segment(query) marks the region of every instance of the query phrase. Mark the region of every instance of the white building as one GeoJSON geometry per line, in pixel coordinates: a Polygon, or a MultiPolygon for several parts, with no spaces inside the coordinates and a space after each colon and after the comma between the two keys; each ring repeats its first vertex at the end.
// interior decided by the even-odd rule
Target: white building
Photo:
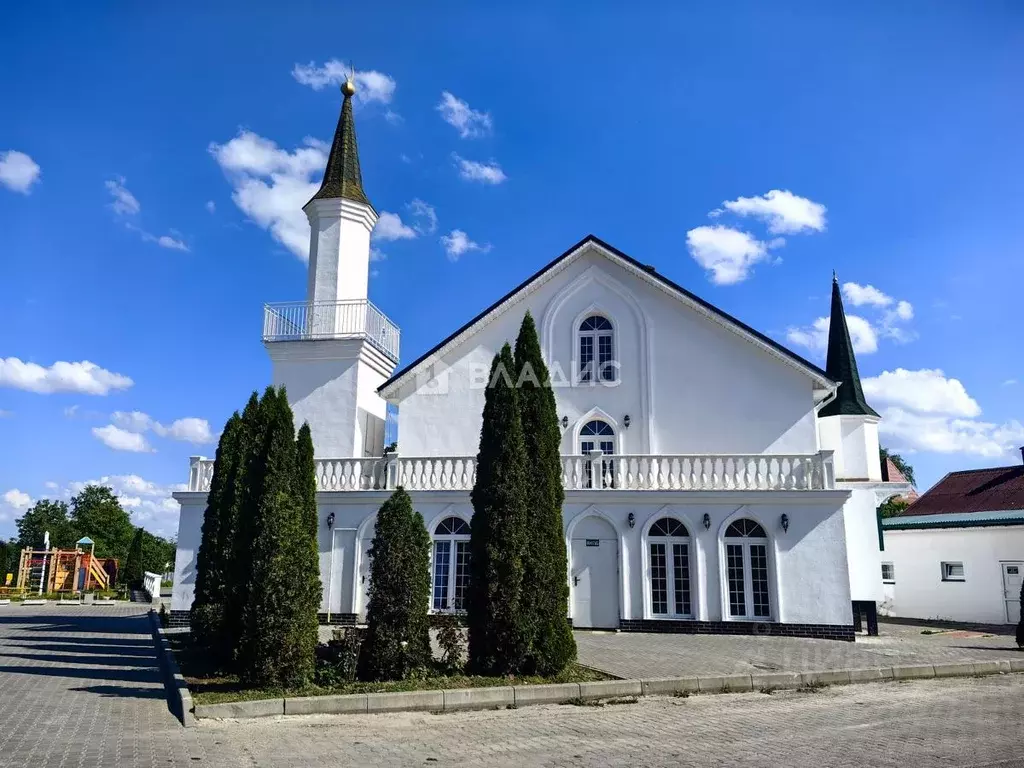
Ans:
{"type": "MultiPolygon", "coordinates": [[[[872,609],[882,597],[876,505],[907,486],[881,482],[876,415],[864,402],[837,283],[834,287],[827,373],[594,236],[586,237],[409,365],[399,368],[399,329],[367,299],[369,237],[378,216],[362,189],[351,104],[352,85],[348,84],[322,187],[305,208],[312,229],[306,302],[265,306],[263,340],[273,363],[273,384],[285,385],[297,422],[310,422],[316,451],[324,621],[356,622],[365,614],[369,548],[376,512],[394,487],[405,486],[433,535],[433,611],[459,610],[467,574],[468,524],[486,378],[493,355],[516,336],[526,310],[536,318],[544,356],[552,371],[563,432],[564,521],[571,590],[569,613],[575,626],[690,632],[756,632],[853,639],[853,601],[872,609]],[[384,427],[389,403],[397,412],[399,452],[384,455],[384,427]]],[[[181,508],[172,614],[186,621],[195,578],[195,558],[213,461],[194,457],[188,491],[175,494],[181,508]]]]}
{"type": "Polygon", "coordinates": [[[951,472],[898,516],[885,519],[882,576],[885,593],[882,609],[887,615],[924,619],[939,619],[990,624],[1017,623],[1020,618],[1020,600],[1024,560],[1024,465],[951,472]]]}

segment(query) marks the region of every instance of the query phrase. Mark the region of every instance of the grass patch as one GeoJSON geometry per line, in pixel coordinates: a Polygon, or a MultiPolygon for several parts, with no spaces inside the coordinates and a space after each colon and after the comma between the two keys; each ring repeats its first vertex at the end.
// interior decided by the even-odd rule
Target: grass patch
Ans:
{"type": "Polygon", "coordinates": [[[932,635],[941,634],[945,633],[945,630],[933,629],[923,629],[919,634],[926,635],[932,635]]]}
{"type": "Polygon", "coordinates": [[[809,693],[817,693],[821,692],[828,687],[825,683],[818,681],[811,681],[803,684],[796,689],[798,692],[809,693]]]}
{"type": "Polygon", "coordinates": [[[571,664],[559,674],[551,677],[529,676],[490,677],[467,675],[436,675],[407,680],[384,682],[349,682],[330,687],[311,685],[298,689],[265,688],[255,689],[244,687],[235,676],[217,674],[190,645],[187,634],[166,636],[196,704],[208,704],[288,697],[392,692],[556,683],[576,683],[614,679],[608,675],[578,664],[571,664]]]}

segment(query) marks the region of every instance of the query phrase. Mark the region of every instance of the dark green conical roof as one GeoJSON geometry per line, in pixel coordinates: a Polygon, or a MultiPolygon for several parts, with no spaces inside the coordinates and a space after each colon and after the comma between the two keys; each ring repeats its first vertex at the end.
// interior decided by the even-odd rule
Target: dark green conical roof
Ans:
{"type": "Polygon", "coordinates": [[[844,311],[839,283],[834,274],[833,279],[826,370],[828,377],[840,384],[835,398],[821,409],[818,415],[822,417],[841,415],[865,415],[878,417],[877,413],[868,405],[864,396],[858,370],[853,347],[844,311]]]}
{"type": "Polygon", "coordinates": [[[342,108],[327,163],[321,187],[311,200],[341,198],[372,206],[363,189],[353,114],[352,97],[355,91],[354,83],[347,81],[342,85],[343,101],[342,108]]]}

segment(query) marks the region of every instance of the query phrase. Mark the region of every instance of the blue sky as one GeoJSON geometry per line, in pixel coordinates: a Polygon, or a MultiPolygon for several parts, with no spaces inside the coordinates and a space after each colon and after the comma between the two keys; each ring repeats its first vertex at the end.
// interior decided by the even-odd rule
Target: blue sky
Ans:
{"type": "Polygon", "coordinates": [[[167,494],[187,477],[187,456],[214,453],[207,441],[251,390],[267,384],[270,364],[259,340],[262,302],[304,299],[300,206],[338,117],[337,62],[352,62],[361,74],[357,121],[365,188],[379,211],[395,214],[377,240],[370,298],[402,327],[403,360],[412,359],[587,233],[593,233],[819,363],[832,269],[844,283],[870,401],[887,416],[882,442],[908,455],[923,490],[949,469],[1019,462],[1010,449],[1024,441],[1024,361],[1019,301],[1023,260],[1024,10],[1015,3],[862,3],[839,10],[818,3],[749,3],[626,6],[606,4],[406,4],[401,9],[349,4],[175,6],[28,4],[6,8],[0,30],[0,412],[0,537],[31,500],[68,493],[84,482],[108,477],[145,526],[170,535],[176,530],[176,506],[167,494]]]}

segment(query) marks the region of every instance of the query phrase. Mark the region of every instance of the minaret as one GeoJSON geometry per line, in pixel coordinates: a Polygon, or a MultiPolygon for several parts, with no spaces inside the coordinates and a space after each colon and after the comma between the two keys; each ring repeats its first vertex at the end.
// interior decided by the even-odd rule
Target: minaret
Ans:
{"type": "Polygon", "coordinates": [[[341,86],[343,101],[322,184],[304,208],[311,228],[306,302],[265,306],[263,340],[273,363],[272,383],[285,386],[297,425],[307,420],[311,426],[316,458],[349,458],[382,455],[386,403],[375,391],[393,372],[398,362],[399,329],[368,301],[370,236],[378,216],[363,189],[352,106],[355,85],[350,79],[341,86]]]}
{"type": "Polygon", "coordinates": [[[864,395],[842,301],[841,291],[837,278],[833,273],[831,308],[826,368],[827,376],[840,384],[835,397],[818,411],[818,428],[820,448],[834,451],[836,479],[848,481],[881,481],[878,434],[879,415],[867,404],[864,395]]]}

